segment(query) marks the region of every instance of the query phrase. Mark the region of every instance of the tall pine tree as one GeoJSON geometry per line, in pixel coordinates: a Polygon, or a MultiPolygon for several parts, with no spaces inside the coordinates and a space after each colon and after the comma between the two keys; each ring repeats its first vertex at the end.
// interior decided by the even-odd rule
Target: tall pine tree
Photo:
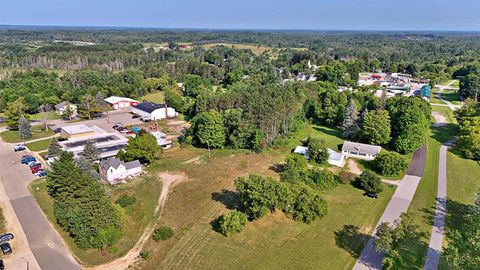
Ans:
{"type": "Polygon", "coordinates": [[[99,159],[99,155],[98,151],[93,142],[89,140],[85,146],[83,151],[81,154],[82,156],[90,162],[92,163],[98,160],[99,159]]]}
{"type": "Polygon", "coordinates": [[[351,99],[345,111],[344,118],[342,126],[343,132],[343,137],[346,138],[355,138],[357,137],[359,133],[358,118],[358,113],[359,115],[358,109],[357,109],[353,99],[351,99]]]}
{"type": "Polygon", "coordinates": [[[31,137],[31,133],[30,124],[28,120],[22,115],[19,120],[18,126],[19,128],[19,133],[20,137],[23,141],[31,137]]]}
{"type": "Polygon", "coordinates": [[[53,138],[50,144],[48,151],[48,155],[55,156],[59,156],[63,150],[58,141],[56,138],[53,138]]]}

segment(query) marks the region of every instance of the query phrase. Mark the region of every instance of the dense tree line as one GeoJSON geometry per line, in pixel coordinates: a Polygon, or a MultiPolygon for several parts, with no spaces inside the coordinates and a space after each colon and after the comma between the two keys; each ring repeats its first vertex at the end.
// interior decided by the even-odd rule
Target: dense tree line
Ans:
{"type": "Polygon", "coordinates": [[[463,154],[467,158],[476,160],[480,160],[480,103],[469,99],[465,101],[464,106],[456,112],[459,125],[458,139],[456,144],[458,148],[463,154]]]}
{"type": "Polygon", "coordinates": [[[108,247],[116,243],[120,237],[122,228],[120,214],[107,197],[103,186],[96,180],[87,175],[82,169],[77,166],[72,154],[66,152],[62,152],[58,161],[52,164],[52,168],[47,177],[47,187],[49,195],[53,198],[54,204],[54,215],[57,222],[63,229],[71,235],[78,247],[83,249],[90,248],[97,248],[103,251],[108,247]]]}

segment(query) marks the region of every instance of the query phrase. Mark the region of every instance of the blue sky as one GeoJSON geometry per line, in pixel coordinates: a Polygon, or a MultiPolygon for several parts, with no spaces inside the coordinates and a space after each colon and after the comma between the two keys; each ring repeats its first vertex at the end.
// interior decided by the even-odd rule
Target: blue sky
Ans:
{"type": "Polygon", "coordinates": [[[175,0],[0,0],[0,25],[55,25],[78,26],[116,26],[139,27],[178,28],[254,29],[305,29],[328,30],[451,30],[480,31],[480,0],[315,0],[175,0]]]}

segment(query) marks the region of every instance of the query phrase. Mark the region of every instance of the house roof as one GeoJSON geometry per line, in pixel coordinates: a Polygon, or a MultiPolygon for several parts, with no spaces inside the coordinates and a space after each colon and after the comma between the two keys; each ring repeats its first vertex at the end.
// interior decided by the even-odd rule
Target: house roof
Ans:
{"type": "Polygon", "coordinates": [[[93,132],[95,131],[94,129],[84,124],[79,124],[75,125],[63,127],[62,126],[62,130],[63,130],[67,133],[73,135],[73,134],[77,134],[93,132]]]}
{"type": "Polygon", "coordinates": [[[340,161],[342,161],[344,159],[344,155],[333,150],[329,148],[327,148],[327,150],[329,154],[329,160],[340,161]]]}
{"type": "Polygon", "coordinates": [[[150,113],[158,109],[164,108],[166,107],[165,104],[158,104],[151,102],[143,102],[133,106],[135,107],[135,108],[145,112],[150,113]]]}
{"type": "Polygon", "coordinates": [[[141,166],[141,163],[137,160],[131,161],[126,163],[117,158],[109,158],[111,159],[107,159],[100,161],[100,165],[103,169],[107,170],[111,168],[117,169],[120,165],[123,165],[128,169],[136,168],[141,166]]]}
{"type": "Polygon", "coordinates": [[[114,104],[118,103],[122,101],[127,102],[137,102],[137,103],[139,102],[130,98],[125,97],[111,96],[103,100],[110,104],[114,104]]]}
{"type": "Polygon", "coordinates": [[[359,143],[355,142],[345,141],[342,147],[342,151],[358,152],[363,153],[370,155],[375,155],[379,153],[381,149],[381,147],[372,145],[359,143]]]}
{"type": "Polygon", "coordinates": [[[72,104],[66,101],[64,101],[54,106],[56,110],[64,109],[68,103],[71,106],[77,106],[74,104],[72,104]]]}
{"type": "Polygon", "coordinates": [[[308,148],[309,147],[301,146],[297,146],[294,150],[293,152],[298,154],[305,155],[307,154],[308,148]]]}

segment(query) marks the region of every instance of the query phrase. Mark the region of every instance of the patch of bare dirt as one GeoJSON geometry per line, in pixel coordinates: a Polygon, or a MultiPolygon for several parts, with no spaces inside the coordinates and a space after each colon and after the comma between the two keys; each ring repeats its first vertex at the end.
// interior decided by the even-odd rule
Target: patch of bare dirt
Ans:
{"type": "Polygon", "coordinates": [[[446,117],[440,113],[436,111],[432,111],[432,115],[434,118],[436,123],[432,126],[442,126],[446,125],[448,121],[446,117]]]}
{"type": "Polygon", "coordinates": [[[351,158],[348,158],[347,162],[347,166],[348,166],[350,172],[357,175],[360,175],[362,172],[355,160],[351,158]]]}

